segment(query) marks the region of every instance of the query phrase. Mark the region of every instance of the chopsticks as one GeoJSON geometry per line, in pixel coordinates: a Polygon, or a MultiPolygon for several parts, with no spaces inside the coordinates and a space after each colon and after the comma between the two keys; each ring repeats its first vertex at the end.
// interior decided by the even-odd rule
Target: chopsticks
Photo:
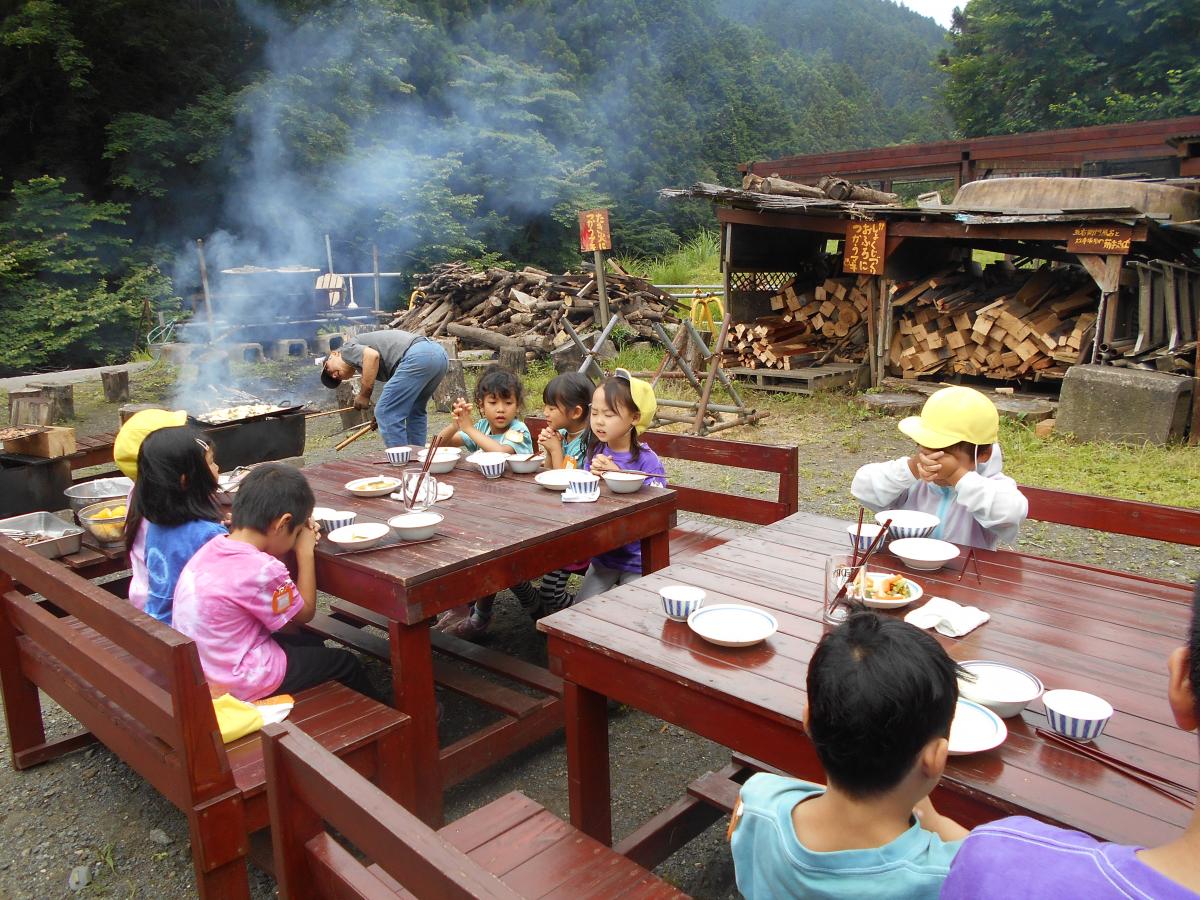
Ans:
{"type": "Polygon", "coordinates": [[[1196,801],[1196,791],[1166,778],[1110,756],[1097,748],[1071,739],[1047,729],[1036,727],[1035,732],[1038,736],[1055,745],[1069,750],[1103,765],[1184,806],[1193,807],[1196,801]]]}
{"type": "MultiPolygon", "coordinates": [[[[437,451],[441,443],[440,435],[436,435],[432,440],[427,450],[418,478],[416,482],[411,497],[414,506],[420,496],[424,481],[434,460],[437,451]]],[[[401,485],[402,496],[404,496],[405,486],[401,485]]]]}
{"type": "Polygon", "coordinates": [[[966,572],[968,564],[972,564],[974,569],[974,573],[978,583],[982,585],[982,579],[979,570],[975,548],[971,547],[956,580],[961,583],[963,577],[966,572]]]}
{"type": "Polygon", "coordinates": [[[861,537],[861,531],[865,509],[860,505],[858,512],[858,516],[855,534],[855,539],[853,543],[851,568],[857,567],[859,541],[861,537]]]}
{"type": "Polygon", "coordinates": [[[869,560],[881,546],[893,520],[889,519],[884,522],[880,531],[875,537],[860,561],[851,567],[855,572],[839,589],[833,600],[835,604],[843,600],[851,584],[857,580],[858,576],[865,568],[869,560]]]}
{"type": "Polygon", "coordinates": [[[304,419],[309,420],[355,410],[353,406],[343,408],[318,412],[306,415],[304,419]]]}
{"type": "Polygon", "coordinates": [[[625,469],[617,469],[615,473],[622,474],[628,474],[639,475],[647,477],[661,477],[663,476],[639,470],[625,469]]]}

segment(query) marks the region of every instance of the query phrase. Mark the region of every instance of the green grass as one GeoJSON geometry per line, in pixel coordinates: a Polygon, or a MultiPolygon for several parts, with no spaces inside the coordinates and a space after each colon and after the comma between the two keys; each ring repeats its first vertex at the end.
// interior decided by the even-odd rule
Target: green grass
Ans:
{"type": "Polygon", "coordinates": [[[625,271],[644,278],[656,284],[721,284],[719,235],[712,231],[701,231],[670,253],[654,258],[624,257],[617,260],[625,271]]]}

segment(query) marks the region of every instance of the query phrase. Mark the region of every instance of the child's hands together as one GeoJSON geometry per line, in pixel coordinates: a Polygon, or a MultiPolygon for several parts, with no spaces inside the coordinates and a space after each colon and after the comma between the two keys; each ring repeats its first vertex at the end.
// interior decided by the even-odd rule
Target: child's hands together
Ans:
{"type": "Polygon", "coordinates": [[[310,518],[307,521],[299,530],[295,546],[297,554],[305,553],[310,554],[314,551],[315,546],[319,538],[319,527],[314,519],[310,518]]]}
{"type": "Polygon", "coordinates": [[[593,473],[600,474],[606,472],[615,472],[619,471],[619,466],[608,456],[604,454],[598,453],[592,459],[590,465],[590,469],[593,473]]]}
{"type": "Polygon", "coordinates": [[[562,443],[561,436],[557,429],[545,425],[539,433],[538,438],[538,443],[541,448],[545,450],[550,450],[552,449],[561,451],[562,447],[562,443]]]}
{"type": "Polygon", "coordinates": [[[463,398],[459,398],[454,402],[451,413],[455,423],[460,430],[464,430],[473,424],[470,404],[463,398]]]}
{"type": "Polygon", "coordinates": [[[954,486],[971,467],[956,454],[950,452],[921,449],[915,458],[918,477],[926,481],[943,486],[954,486]]]}

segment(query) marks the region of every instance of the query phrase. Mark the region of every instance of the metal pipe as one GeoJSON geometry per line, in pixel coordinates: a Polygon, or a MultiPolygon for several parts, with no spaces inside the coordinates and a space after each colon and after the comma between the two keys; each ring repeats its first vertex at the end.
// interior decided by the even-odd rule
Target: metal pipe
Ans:
{"type": "MultiPolygon", "coordinates": [[[[694,412],[698,410],[699,406],[699,401],[684,401],[660,398],[656,398],[656,402],[660,406],[690,410],[694,412]]],[[[725,405],[709,403],[706,408],[711,411],[730,413],[743,413],[747,412],[746,408],[730,405],[725,405]]]]}
{"type": "Polygon", "coordinates": [[[209,331],[210,344],[215,342],[213,317],[203,240],[197,239],[197,249],[205,310],[209,331]]]}

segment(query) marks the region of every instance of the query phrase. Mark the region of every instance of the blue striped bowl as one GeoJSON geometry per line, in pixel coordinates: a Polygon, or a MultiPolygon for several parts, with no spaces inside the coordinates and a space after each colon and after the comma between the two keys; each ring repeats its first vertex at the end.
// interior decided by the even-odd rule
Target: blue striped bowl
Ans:
{"type": "Polygon", "coordinates": [[[1099,737],[1113,714],[1113,707],[1102,698],[1086,692],[1071,690],[1052,690],[1044,694],[1042,698],[1051,728],[1060,735],[1082,742],[1087,742],[1099,737]]]}
{"type": "Polygon", "coordinates": [[[385,450],[386,455],[390,463],[395,466],[403,466],[407,464],[410,458],[411,448],[407,446],[390,447],[385,450]]]}
{"type": "Polygon", "coordinates": [[[875,515],[876,522],[881,525],[890,519],[892,523],[889,529],[890,539],[898,539],[928,537],[938,525],[940,520],[936,515],[915,510],[898,509],[881,511],[875,515]]]}
{"type": "Polygon", "coordinates": [[[668,618],[677,621],[686,621],[692,612],[700,608],[705,600],[706,594],[701,588],[685,585],[668,585],[658,590],[664,611],[668,618]]]}

